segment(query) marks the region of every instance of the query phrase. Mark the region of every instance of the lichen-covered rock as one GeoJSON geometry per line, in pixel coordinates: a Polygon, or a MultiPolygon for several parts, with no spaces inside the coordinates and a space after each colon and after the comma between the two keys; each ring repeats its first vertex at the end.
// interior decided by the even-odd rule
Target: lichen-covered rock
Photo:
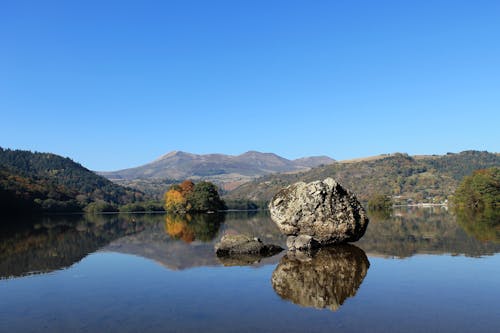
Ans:
{"type": "Polygon", "coordinates": [[[298,182],[287,187],[278,192],[272,199],[269,205],[271,217],[283,234],[290,236],[309,235],[322,246],[340,243],[358,241],[364,234],[369,222],[366,212],[355,196],[330,177],[322,181],[315,181],[310,183],[298,182]]]}
{"type": "Polygon", "coordinates": [[[215,246],[215,251],[218,256],[226,256],[246,254],[255,254],[263,256],[270,256],[279,253],[284,249],[276,245],[270,244],[265,244],[258,238],[240,234],[232,235],[234,234],[228,234],[223,236],[219,242],[215,246]]]}
{"type": "Polygon", "coordinates": [[[280,297],[302,306],[318,308],[328,308],[335,311],[340,307],[347,298],[355,295],[366,275],[370,264],[363,250],[348,244],[344,244],[331,247],[324,247],[315,252],[289,251],[281,260],[279,264],[273,272],[271,280],[273,288],[280,297]]]}
{"type": "Polygon", "coordinates": [[[319,247],[320,244],[311,236],[307,235],[300,235],[298,236],[289,236],[287,239],[287,243],[286,243],[289,250],[311,250],[319,247]]]}

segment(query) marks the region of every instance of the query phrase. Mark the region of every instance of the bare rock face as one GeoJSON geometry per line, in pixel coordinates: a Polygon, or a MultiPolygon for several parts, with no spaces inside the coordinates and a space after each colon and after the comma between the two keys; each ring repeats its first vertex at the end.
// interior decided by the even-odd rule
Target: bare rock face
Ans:
{"type": "Polygon", "coordinates": [[[357,241],[364,235],[369,221],[365,211],[355,196],[330,177],[322,181],[315,181],[310,183],[298,182],[287,187],[278,192],[272,199],[269,205],[271,217],[283,234],[290,236],[308,235],[321,246],[340,243],[357,241]]]}
{"type": "Polygon", "coordinates": [[[346,299],[355,295],[366,275],[370,265],[365,253],[360,248],[347,244],[330,247],[324,247],[315,252],[289,251],[281,260],[272,275],[271,281],[274,291],[282,298],[302,306],[318,308],[328,308],[336,312],[346,299]]]}
{"type": "Polygon", "coordinates": [[[215,246],[216,255],[220,257],[228,256],[249,255],[271,256],[284,250],[280,247],[272,244],[265,244],[258,238],[240,234],[233,235],[231,234],[227,234],[222,237],[220,241],[215,246]]]}

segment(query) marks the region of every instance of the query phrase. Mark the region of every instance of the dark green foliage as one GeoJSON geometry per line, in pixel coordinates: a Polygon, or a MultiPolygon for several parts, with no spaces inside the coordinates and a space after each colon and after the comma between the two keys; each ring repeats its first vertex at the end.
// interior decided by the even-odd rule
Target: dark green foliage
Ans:
{"type": "Polygon", "coordinates": [[[267,202],[263,201],[255,201],[243,199],[230,199],[225,201],[228,210],[252,210],[267,209],[267,202]]]}
{"type": "Polygon", "coordinates": [[[0,166],[0,211],[7,214],[14,213],[30,213],[43,211],[58,212],[80,211],[83,205],[75,199],[76,193],[64,187],[48,183],[42,180],[23,177],[15,173],[4,167],[0,166]]]}
{"type": "Polygon", "coordinates": [[[212,183],[203,181],[195,184],[193,191],[186,196],[187,201],[191,204],[191,211],[196,211],[200,212],[207,211],[213,211],[224,210],[226,207],[224,201],[222,201],[219,195],[217,187],[212,183]]]}
{"type": "Polygon", "coordinates": [[[143,202],[139,203],[145,208],[143,209],[147,212],[163,212],[165,211],[163,203],[156,201],[145,201],[147,202],[143,202]]]}
{"type": "Polygon", "coordinates": [[[134,212],[145,212],[145,207],[138,203],[131,203],[119,207],[119,211],[121,212],[125,212],[129,213],[134,212]]]}
{"type": "Polygon", "coordinates": [[[458,181],[462,180],[466,176],[472,174],[472,172],[476,170],[489,168],[495,166],[500,166],[500,158],[499,154],[491,153],[484,151],[474,151],[466,151],[456,154],[448,153],[447,155],[440,158],[431,159],[426,162],[429,166],[441,172],[445,172],[458,181]]]}
{"type": "Polygon", "coordinates": [[[463,208],[482,209],[500,207],[500,168],[496,167],[494,168],[486,169],[474,171],[472,175],[464,177],[464,178],[457,189],[453,201],[456,207],[463,208]]]}
{"type": "Polygon", "coordinates": [[[368,209],[371,210],[388,210],[392,208],[393,204],[391,197],[386,195],[380,194],[375,194],[369,199],[368,204],[368,209]]]}
{"type": "Polygon", "coordinates": [[[118,212],[118,208],[114,205],[103,201],[97,201],[95,202],[89,203],[85,208],[84,210],[86,213],[93,214],[105,213],[118,212]]]}
{"type": "Polygon", "coordinates": [[[85,168],[71,159],[48,153],[35,153],[27,151],[4,149],[0,148],[0,209],[11,212],[56,211],[79,211],[88,204],[95,201],[103,201],[115,204],[123,204],[143,199],[143,194],[138,191],[119,186],[85,168]]]}

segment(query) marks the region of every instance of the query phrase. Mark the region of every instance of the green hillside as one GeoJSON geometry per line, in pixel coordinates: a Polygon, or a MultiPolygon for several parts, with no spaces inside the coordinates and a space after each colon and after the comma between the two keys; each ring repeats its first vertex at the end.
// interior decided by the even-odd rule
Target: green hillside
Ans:
{"type": "Polygon", "coordinates": [[[293,174],[278,174],[262,177],[254,181],[244,184],[227,194],[224,199],[229,200],[263,200],[268,201],[280,188],[299,181],[310,181],[332,177],[357,194],[361,201],[368,201],[370,197],[376,194],[383,194],[391,196],[398,203],[427,202],[442,202],[450,198],[462,178],[475,170],[488,168],[500,165],[500,154],[476,151],[465,151],[458,154],[449,154],[442,156],[424,156],[412,157],[406,154],[399,153],[380,157],[375,159],[359,160],[347,163],[335,163],[330,165],[318,167],[305,172],[293,174]]]}
{"type": "Polygon", "coordinates": [[[0,148],[0,209],[7,212],[20,211],[78,211],[90,202],[103,201],[115,204],[123,204],[143,199],[143,194],[139,191],[126,188],[113,183],[105,178],[96,174],[70,159],[53,154],[7,149],[0,148]]]}

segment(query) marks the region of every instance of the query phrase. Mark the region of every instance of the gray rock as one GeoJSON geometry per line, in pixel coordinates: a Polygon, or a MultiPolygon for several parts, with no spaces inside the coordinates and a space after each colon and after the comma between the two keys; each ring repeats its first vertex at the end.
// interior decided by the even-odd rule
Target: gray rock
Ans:
{"type": "Polygon", "coordinates": [[[215,246],[215,251],[218,256],[226,256],[248,254],[256,254],[262,256],[270,256],[279,253],[284,249],[276,245],[270,244],[265,244],[258,238],[240,234],[232,235],[228,234],[223,236],[220,241],[215,246]]]}
{"type": "Polygon", "coordinates": [[[297,236],[289,236],[287,239],[287,245],[288,249],[293,251],[296,250],[311,250],[319,247],[320,245],[312,236],[306,235],[301,235],[297,236]]]}
{"type": "MultiPolygon", "coordinates": [[[[272,199],[269,206],[271,217],[283,234],[290,236],[309,235],[321,246],[356,241],[364,235],[369,221],[366,213],[362,206],[354,195],[344,188],[332,178],[328,178],[323,181],[315,181],[310,183],[298,182],[287,187],[278,192],[272,199]]],[[[291,244],[296,247],[296,240],[291,244]]]]}

